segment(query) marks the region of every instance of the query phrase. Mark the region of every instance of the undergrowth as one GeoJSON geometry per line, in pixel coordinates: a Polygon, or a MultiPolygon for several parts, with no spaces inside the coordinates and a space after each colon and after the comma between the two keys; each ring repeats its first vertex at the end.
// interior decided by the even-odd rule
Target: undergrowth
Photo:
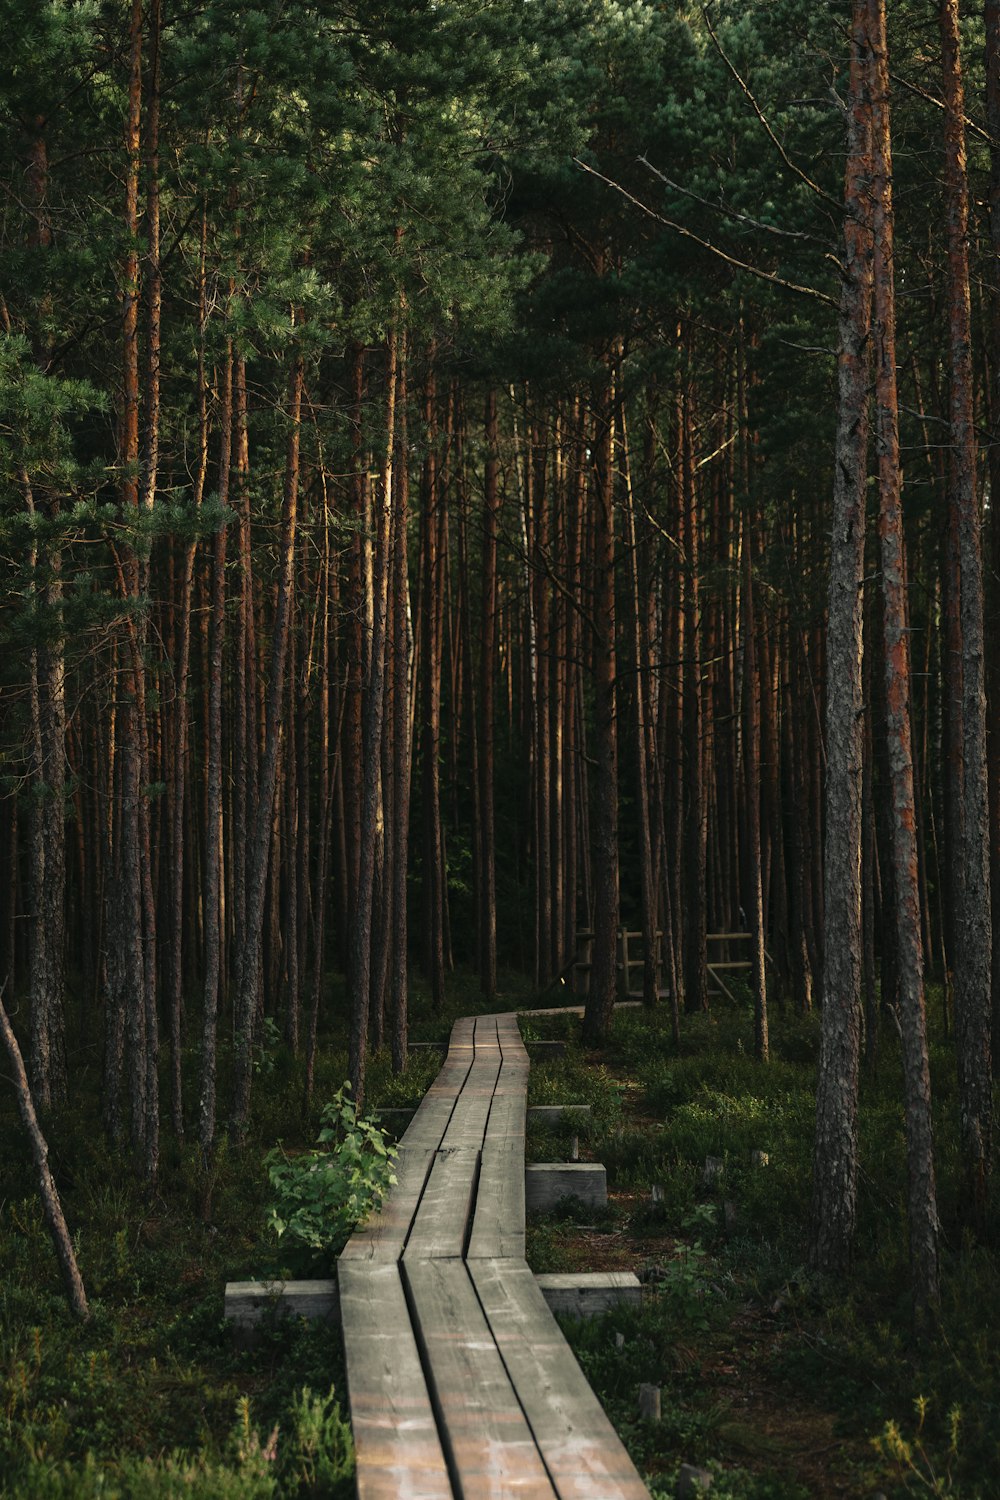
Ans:
{"type": "MultiPolygon", "coordinates": [[[[595,1102],[594,1121],[580,1152],[606,1163],[618,1238],[628,1240],[636,1268],[649,1276],[644,1309],[566,1327],[578,1356],[655,1493],[670,1494],[681,1461],[715,1467],[713,1495],[791,1500],[806,1494],[944,1495],[980,1500],[1000,1493],[1000,1374],[993,1331],[1000,1322],[1000,1284],[994,1252],[962,1231],[958,1203],[956,1088],[953,1050],[940,1031],[940,1001],[932,995],[931,1053],[942,1243],[942,1307],[939,1337],[916,1344],[909,1301],[905,1206],[906,1172],[900,1059],[895,1037],[883,1034],[877,1067],[862,1074],[859,1217],[854,1270],[845,1281],[820,1278],[807,1268],[819,1017],[772,1015],[772,1061],[763,1068],[753,1060],[750,997],[683,1020],[683,1052],[674,1049],[667,1015],[618,1011],[610,1042],[590,1068],[578,1046],[579,1022],[531,1019],[539,1035],[570,1034],[567,1060],[547,1064],[533,1088],[547,1102],[595,1102]],[[779,1436],[787,1414],[822,1431],[821,1456],[791,1457],[779,1436]],[[656,1424],[637,1419],[639,1382],[661,1385],[662,1419],[656,1424]]],[[[581,1247],[572,1223],[549,1218],[529,1225],[528,1254],[538,1271],[577,1265],[581,1247]]],[[[536,1155],[558,1159],[566,1141],[550,1133],[531,1142],[536,1155]]],[[[589,1236],[581,1250],[616,1240],[589,1236]]]]}

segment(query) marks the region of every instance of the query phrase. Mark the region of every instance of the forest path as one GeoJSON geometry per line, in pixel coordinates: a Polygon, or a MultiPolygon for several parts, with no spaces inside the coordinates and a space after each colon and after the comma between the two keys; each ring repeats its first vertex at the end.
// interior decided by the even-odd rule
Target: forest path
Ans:
{"type": "Polygon", "coordinates": [[[378,1212],[349,1241],[338,1262],[338,1279],[360,1500],[627,1500],[648,1500],[648,1492],[567,1344],[525,1260],[524,1154],[528,1061],[514,1012],[462,1018],[455,1024],[444,1064],[400,1142],[395,1185],[378,1212]]]}

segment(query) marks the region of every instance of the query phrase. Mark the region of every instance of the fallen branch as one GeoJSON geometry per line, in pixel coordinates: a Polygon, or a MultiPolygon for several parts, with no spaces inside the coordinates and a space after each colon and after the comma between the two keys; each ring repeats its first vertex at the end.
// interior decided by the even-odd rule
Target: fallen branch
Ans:
{"type": "Polygon", "coordinates": [[[60,1265],[67,1293],[73,1312],[84,1321],[90,1317],[85,1291],[56,1187],[47,1161],[48,1147],[38,1123],[21,1052],[4,1005],[0,988],[0,1028],[14,1074],[13,1081],[22,1120],[29,1137],[39,1178],[39,1187],[43,1208],[60,1265]]]}

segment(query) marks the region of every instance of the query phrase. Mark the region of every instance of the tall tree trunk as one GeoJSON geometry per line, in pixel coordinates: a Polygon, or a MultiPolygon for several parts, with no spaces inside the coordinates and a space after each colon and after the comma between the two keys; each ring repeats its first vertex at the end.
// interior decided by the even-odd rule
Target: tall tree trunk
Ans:
{"type": "Polygon", "coordinates": [[[408,1014],[407,952],[408,942],[407,882],[410,799],[411,734],[410,691],[412,658],[409,608],[407,532],[409,496],[408,397],[408,360],[406,334],[402,330],[398,336],[398,386],[396,396],[396,453],[394,465],[391,546],[393,708],[392,819],[393,864],[391,869],[393,924],[391,939],[389,991],[393,1071],[402,1073],[407,1061],[408,1014]]]}
{"type": "MultiPolygon", "coordinates": [[[[226,582],[226,531],[233,439],[233,347],[230,339],[226,346],[220,391],[218,497],[222,514],[213,547],[210,650],[207,666],[209,701],[205,730],[207,741],[207,801],[205,839],[203,913],[205,965],[199,1110],[199,1141],[205,1168],[209,1165],[214,1146],[216,1126],[217,1025],[224,939],[223,906],[225,883],[223,877],[223,726],[222,717],[226,582]]],[[[206,1172],[206,1199],[202,1208],[208,1216],[206,1172]]]]}
{"type": "Polygon", "coordinates": [[[369,639],[365,656],[367,667],[364,693],[361,827],[358,886],[350,941],[355,990],[350,997],[349,1075],[357,1108],[364,1107],[368,1042],[373,902],[377,828],[380,811],[379,794],[381,778],[383,721],[385,696],[386,635],[390,569],[389,550],[392,517],[395,432],[395,411],[398,377],[398,337],[394,329],[388,337],[386,364],[386,448],[376,497],[369,639]]]}
{"type": "Polygon", "coordinates": [[[594,686],[595,744],[596,761],[593,812],[593,866],[594,936],[590,986],[584,1014],[584,1040],[590,1046],[600,1045],[610,1033],[616,990],[617,933],[619,924],[618,771],[617,709],[616,704],[617,655],[616,651],[614,461],[615,431],[614,417],[616,361],[613,356],[607,360],[606,377],[595,401],[595,422],[593,493],[593,555],[592,560],[595,681],[594,686]]]}
{"type": "MultiPolygon", "coordinates": [[[[40,644],[31,651],[31,721],[33,798],[30,848],[31,898],[29,1000],[31,1020],[30,1063],[35,1096],[43,1113],[66,1096],[64,997],[66,924],[65,913],[66,869],[65,807],[66,725],[64,642],[62,638],[62,559],[58,538],[41,549],[33,540],[29,561],[32,589],[40,599],[47,620],[40,644]]],[[[49,165],[44,116],[30,122],[24,176],[26,197],[33,223],[28,235],[28,250],[44,258],[53,246],[49,207],[49,165]]],[[[46,371],[50,352],[48,339],[40,327],[32,340],[35,361],[41,371],[46,371]]],[[[38,496],[43,513],[52,524],[57,521],[60,502],[54,493],[38,496]]],[[[36,511],[36,497],[28,470],[22,468],[20,477],[29,513],[36,511]]]]}
{"type": "Polygon", "coordinates": [[[288,644],[292,606],[300,466],[301,411],[305,368],[300,354],[294,354],[290,387],[288,444],[285,469],[280,560],[269,680],[267,686],[264,752],[260,768],[256,813],[248,870],[245,926],[246,944],[239,973],[235,1007],[235,1036],[233,1124],[238,1137],[245,1134],[249,1113],[252,1073],[252,1046],[261,1001],[262,939],[270,849],[272,839],[288,644]]]}
{"type": "Polygon", "coordinates": [[[423,675],[421,749],[423,824],[423,883],[425,968],[430,981],[434,1008],[443,1005],[445,988],[444,863],[440,797],[441,675],[442,630],[445,574],[442,551],[445,497],[440,478],[436,413],[436,381],[432,365],[426,383],[424,408],[427,447],[421,483],[422,565],[422,669],[423,675]]]}
{"type": "MultiPolygon", "coordinates": [[[[990,565],[989,626],[987,633],[988,741],[990,795],[991,909],[995,940],[1000,941],[1000,761],[1000,508],[993,506],[990,530],[990,565]]],[[[990,139],[989,220],[990,243],[995,263],[1000,263],[1000,0],[985,0],[986,53],[986,112],[990,139]]],[[[992,426],[988,455],[991,496],[1000,496],[1000,290],[992,288],[990,325],[992,426]]],[[[1000,1069],[1000,963],[992,963],[992,1061],[995,1070],[1000,1069]]]]}
{"type": "MultiPolygon", "coordinates": [[[[185,542],[182,554],[177,649],[176,690],[171,801],[171,843],[169,1005],[171,1047],[171,1106],[174,1131],[179,1139],[184,1135],[182,1092],[182,1048],[185,856],[185,809],[187,797],[192,795],[187,764],[189,714],[188,694],[190,669],[192,600],[197,540],[193,537],[185,542]]],[[[203,501],[208,462],[208,385],[205,364],[205,338],[207,319],[207,212],[202,215],[198,284],[199,298],[197,370],[198,450],[192,497],[193,509],[199,510],[203,501]]],[[[231,429],[231,367],[228,356],[224,377],[228,383],[225,404],[231,429]]],[[[229,450],[227,446],[225,465],[228,485],[229,450]]]]}
{"type": "Polygon", "coordinates": [[[627,429],[623,403],[619,409],[621,422],[624,487],[624,515],[626,568],[629,591],[631,641],[634,664],[635,751],[636,803],[638,822],[638,847],[640,870],[640,903],[643,949],[643,973],[642,1000],[647,1009],[658,1004],[658,933],[650,819],[648,723],[649,675],[647,670],[640,587],[639,551],[627,429]]]}
{"type": "Polygon", "coordinates": [[[959,1099],[965,1199],[981,1232],[985,1227],[992,1138],[991,997],[991,954],[992,944],[989,821],[984,664],[985,657],[981,514],[976,492],[976,440],[974,424],[971,315],[969,281],[969,214],[965,138],[965,106],[960,54],[958,0],[940,0],[945,118],[945,183],[947,199],[950,360],[951,503],[958,517],[962,643],[963,805],[959,929],[959,944],[955,957],[955,1027],[959,1075],[959,1099]]]}
{"type": "Polygon", "coordinates": [[[845,187],[845,250],[839,319],[838,404],[827,637],[825,927],[839,939],[825,944],[820,1068],[818,1076],[811,1243],[811,1263],[824,1272],[844,1271],[850,1261],[856,1218],[858,1150],[857,1127],[863,940],[862,919],[862,771],[864,759],[864,578],[871,352],[870,329],[872,298],[872,216],[868,187],[872,170],[872,62],[867,27],[867,0],[854,0],[852,20],[850,96],[847,115],[848,151],[845,187]]]}
{"type": "Polygon", "coordinates": [[[927,1321],[938,1304],[938,1236],[915,826],[914,788],[910,717],[910,669],[899,449],[894,290],[892,176],[885,0],[869,0],[869,36],[876,64],[873,142],[874,285],[877,440],[880,502],[879,531],[883,580],[887,732],[891,787],[892,848],[895,882],[895,922],[899,971],[908,1167],[908,1212],[915,1312],[919,1325],[927,1321]]]}
{"type": "Polygon", "coordinates": [[[683,864],[685,878],[683,912],[683,962],[684,1006],[689,1013],[708,1009],[706,950],[707,917],[706,898],[707,816],[704,761],[704,713],[700,629],[700,523],[691,434],[690,391],[680,395],[678,444],[680,471],[679,482],[684,532],[683,733],[684,791],[683,864]]]}
{"type": "Polygon", "coordinates": [[[482,610],[480,664],[480,789],[479,796],[481,861],[478,886],[479,908],[479,962],[480,984],[483,996],[492,1002],[497,992],[496,855],[494,796],[495,690],[495,669],[498,599],[497,546],[500,505],[498,482],[498,424],[496,391],[490,388],[485,405],[484,531],[482,557],[482,610]]]}

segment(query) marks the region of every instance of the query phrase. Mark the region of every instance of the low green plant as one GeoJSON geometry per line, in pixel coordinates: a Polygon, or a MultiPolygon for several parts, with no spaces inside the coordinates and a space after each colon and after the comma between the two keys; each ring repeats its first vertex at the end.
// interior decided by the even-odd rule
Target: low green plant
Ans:
{"type": "Polygon", "coordinates": [[[350,1425],[343,1416],[332,1386],[324,1398],[305,1385],[293,1400],[290,1411],[291,1429],[288,1439],[278,1444],[278,1468],[281,1493],[300,1496],[323,1496],[330,1500],[340,1497],[347,1500],[354,1494],[354,1448],[350,1425]]]}
{"type": "Polygon", "coordinates": [[[949,1440],[947,1450],[942,1463],[937,1465],[922,1441],[929,1403],[926,1397],[918,1396],[914,1403],[917,1416],[917,1427],[912,1439],[907,1439],[896,1421],[887,1421],[881,1434],[871,1441],[878,1455],[893,1466],[907,1493],[943,1497],[958,1497],[961,1493],[953,1477],[952,1468],[958,1457],[961,1426],[961,1411],[957,1405],[951,1407],[947,1417],[949,1440]]]}
{"type": "Polygon", "coordinates": [[[265,1164],[274,1197],[267,1209],[267,1223],[278,1240],[313,1263],[329,1264],[346,1242],[355,1225],[379,1207],[388,1189],[396,1182],[392,1164],[397,1152],[375,1120],[359,1115],[349,1095],[350,1085],[346,1081],[323,1110],[317,1148],[292,1157],[279,1147],[267,1154],[265,1164]]]}

